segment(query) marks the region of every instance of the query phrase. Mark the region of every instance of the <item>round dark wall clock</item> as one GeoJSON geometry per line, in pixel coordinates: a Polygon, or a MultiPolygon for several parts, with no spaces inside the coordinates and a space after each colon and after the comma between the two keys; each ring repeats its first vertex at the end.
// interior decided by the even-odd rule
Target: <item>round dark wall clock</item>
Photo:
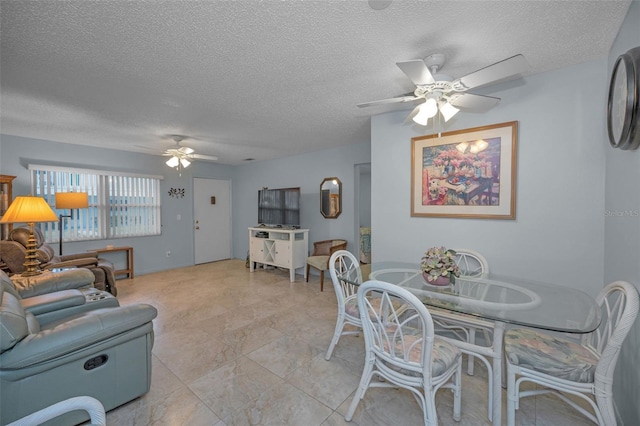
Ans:
{"type": "Polygon", "coordinates": [[[611,146],[625,150],[634,150],[640,146],[640,92],[640,46],[631,49],[617,58],[613,68],[609,89],[607,109],[607,125],[608,135],[611,146]]]}

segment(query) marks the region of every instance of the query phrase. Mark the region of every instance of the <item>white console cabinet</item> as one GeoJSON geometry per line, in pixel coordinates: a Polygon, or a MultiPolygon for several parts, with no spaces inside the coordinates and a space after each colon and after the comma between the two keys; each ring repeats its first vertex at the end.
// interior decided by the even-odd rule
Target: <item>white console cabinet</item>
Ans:
{"type": "Polygon", "coordinates": [[[253,272],[258,264],[267,265],[289,269],[290,273],[290,281],[294,283],[295,277],[295,269],[305,267],[309,249],[308,240],[308,229],[284,229],[280,228],[252,227],[249,231],[250,261],[250,271],[253,272]]]}

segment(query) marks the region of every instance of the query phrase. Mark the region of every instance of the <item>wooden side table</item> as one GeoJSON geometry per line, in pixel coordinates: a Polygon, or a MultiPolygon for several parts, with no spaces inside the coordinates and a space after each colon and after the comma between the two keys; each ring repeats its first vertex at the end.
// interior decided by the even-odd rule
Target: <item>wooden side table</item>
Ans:
{"type": "Polygon", "coordinates": [[[108,247],[96,249],[88,250],[86,251],[93,251],[99,253],[122,252],[126,252],[126,269],[114,270],[115,276],[127,274],[127,278],[134,278],[134,266],[133,247],[127,246],[122,246],[118,247],[108,247]]]}

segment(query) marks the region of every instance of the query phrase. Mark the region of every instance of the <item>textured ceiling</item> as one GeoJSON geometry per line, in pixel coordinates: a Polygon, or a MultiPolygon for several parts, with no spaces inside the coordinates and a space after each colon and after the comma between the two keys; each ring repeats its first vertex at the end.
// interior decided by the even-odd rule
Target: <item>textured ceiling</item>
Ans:
{"type": "Polygon", "coordinates": [[[387,9],[373,10],[366,1],[48,1],[1,1],[0,115],[1,133],[63,142],[158,154],[173,144],[167,134],[183,134],[191,137],[183,142],[201,154],[216,155],[223,164],[241,164],[245,158],[270,159],[370,140],[369,116],[385,111],[379,107],[358,109],[356,103],[388,98],[413,91],[413,85],[394,63],[419,58],[438,52],[448,57],[442,72],[458,77],[521,52],[531,65],[530,75],[606,56],[628,9],[630,1],[393,1],[387,9]]]}

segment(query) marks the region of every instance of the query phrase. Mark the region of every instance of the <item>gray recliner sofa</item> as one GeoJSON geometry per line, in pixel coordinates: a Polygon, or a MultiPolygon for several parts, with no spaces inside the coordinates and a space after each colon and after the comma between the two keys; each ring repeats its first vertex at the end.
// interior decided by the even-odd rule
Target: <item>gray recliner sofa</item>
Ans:
{"type": "MultiPolygon", "coordinates": [[[[0,286],[0,424],[6,424],[60,401],[77,396],[90,396],[99,400],[107,411],[149,392],[151,376],[151,352],[153,344],[153,320],[158,313],[153,306],[142,304],[122,307],[116,306],[84,311],[45,322],[23,306],[24,299],[4,281],[0,286]]],[[[76,411],[60,417],[48,424],[70,425],[89,420],[86,412],[76,411]]],[[[32,297],[57,297],[60,291],[32,297]]]]}
{"type": "Polygon", "coordinates": [[[20,302],[23,308],[35,316],[41,326],[69,317],[69,316],[96,309],[120,306],[118,301],[111,293],[93,288],[94,276],[91,271],[81,268],[57,272],[45,271],[40,275],[13,280],[0,270],[0,286],[15,296],[20,302]]]}
{"type": "MultiPolygon", "coordinates": [[[[66,255],[56,255],[54,249],[44,241],[44,236],[37,226],[34,230],[34,235],[36,242],[36,252],[37,258],[40,263],[40,268],[45,270],[49,269],[75,267],[89,269],[94,275],[94,287],[117,296],[116,282],[114,265],[110,261],[98,257],[98,253],[93,251],[66,255]]],[[[25,269],[24,265],[26,254],[27,242],[29,238],[29,229],[25,227],[17,227],[11,231],[7,240],[0,240],[0,257],[7,266],[12,274],[21,274],[25,269]]]]}

